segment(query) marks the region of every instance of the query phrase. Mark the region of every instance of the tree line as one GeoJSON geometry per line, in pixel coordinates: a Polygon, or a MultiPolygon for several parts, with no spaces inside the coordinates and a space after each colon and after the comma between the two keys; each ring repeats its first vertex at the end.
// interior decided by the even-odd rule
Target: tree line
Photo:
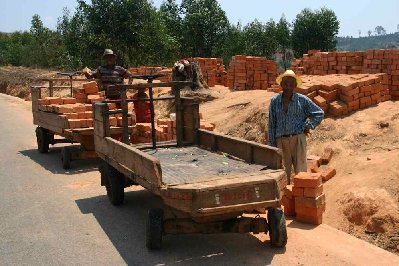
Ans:
{"type": "Polygon", "coordinates": [[[94,67],[101,64],[101,56],[104,48],[112,48],[118,55],[118,60],[121,65],[127,66],[150,65],[171,65],[177,58],[194,57],[222,57],[227,63],[232,56],[237,54],[259,56],[276,59],[276,54],[280,55],[278,61],[285,68],[292,57],[301,55],[311,49],[319,49],[325,51],[333,51],[336,47],[336,38],[339,28],[339,22],[334,12],[326,8],[315,10],[305,9],[296,16],[295,20],[289,23],[283,15],[278,22],[271,19],[266,22],[262,22],[256,19],[246,25],[230,23],[225,12],[216,0],[183,0],[179,6],[175,0],[164,0],[159,9],[148,0],[92,0],[90,4],[82,0],[78,0],[76,11],[72,13],[64,7],[62,16],[58,20],[55,31],[45,27],[37,14],[32,17],[30,32],[0,33],[0,65],[15,65],[70,69],[78,69],[84,66],[94,67]]]}

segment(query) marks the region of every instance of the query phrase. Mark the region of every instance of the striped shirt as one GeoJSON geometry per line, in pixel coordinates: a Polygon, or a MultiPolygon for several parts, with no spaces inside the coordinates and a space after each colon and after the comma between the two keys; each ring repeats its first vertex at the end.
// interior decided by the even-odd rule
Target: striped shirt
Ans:
{"type": "Polygon", "coordinates": [[[324,113],[323,110],[307,97],[301,94],[294,93],[290,102],[289,103],[287,112],[284,111],[282,94],[277,95],[272,98],[269,109],[268,138],[268,145],[277,147],[277,139],[282,136],[286,135],[303,133],[305,129],[313,129],[320,124],[324,117],[324,113]]]}
{"type": "Polygon", "coordinates": [[[114,65],[110,67],[106,66],[101,66],[96,69],[92,74],[92,78],[96,78],[101,80],[101,84],[102,90],[106,91],[107,98],[108,97],[115,97],[119,96],[119,93],[110,91],[108,88],[111,85],[123,84],[124,80],[124,78],[128,78],[131,75],[129,71],[122,67],[120,66],[114,65]]]}

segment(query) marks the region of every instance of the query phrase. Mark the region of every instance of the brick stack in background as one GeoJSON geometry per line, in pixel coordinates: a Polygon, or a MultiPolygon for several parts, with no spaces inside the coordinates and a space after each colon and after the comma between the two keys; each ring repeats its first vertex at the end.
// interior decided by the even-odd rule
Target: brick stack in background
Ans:
{"type": "MultiPolygon", "coordinates": [[[[176,140],[176,123],[174,120],[167,118],[163,119],[158,119],[155,126],[156,132],[156,141],[167,141],[176,140]]],[[[151,123],[136,123],[136,133],[132,135],[131,140],[133,144],[143,143],[147,143],[151,142],[151,123]]],[[[200,128],[205,130],[214,131],[215,125],[207,122],[202,118],[202,114],[200,112],[200,128]]]]}
{"type": "Polygon", "coordinates": [[[225,68],[223,63],[223,59],[221,58],[204,58],[197,57],[193,58],[193,60],[199,63],[203,76],[207,83],[209,87],[213,87],[216,85],[221,85],[223,84],[225,68]]]}
{"type": "Polygon", "coordinates": [[[312,75],[343,74],[364,74],[369,73],[373,74],[378,73],[386,73],[387,77],[383,80],[383,85],[387,85],[388,93],[393,100],[399,100],[399,49],[376,49],[378,50],[373,50],[350,52],[322,52],[315,50],[311,50],[300,59],[296,60],[291,68],[299,74],[312,75]]]}
{"type": "Polygon", "coordinates": [[[356,111],[379,103],[390,99],[389,91],[387,83],[388,79],[388,75],[383,73],[379,74],[354,74],[350,75],[334,74],[321,76],[315,75],[310,76],[306,75],[301,76],[303,83],[302,87],[297,89],[297,92],[306,95],[324,110],[326,114],[329,114],[335,116],[341,116],[353,111],[356,111]]]}
{"type": "Polygon", "coordinates": [[[224,85],[228,87],[235,90],[265,90],[272,86],[275,82],[277,75],[277,66],[275,61],[267,59],[263,57],[257,57],[237,55],[233,57],[230,63],[229,68],[227,72],[227,83],[224,85]]]}
{"type": "MultiPolygon", "coordinates": [[[[64,118],[68,123],[68,128],[72,129],[81,128],[89,128],[93,127],[92,104],[86,103],[77,103],[75,98],[46,97],[38,100],[39,108],[40,111],[55,113],[64,118]]],[[[122,126],[122,120],[121,115],[117,114],[110,116],[110,126],[116,127],[118,126],[122,126]]],[[[128,126],[133,125],[135,120],[134,116],[128,116],[128,126]]],[[[108,105],[110,110],[115,110],[117,105],[110,103],[108,105]]]]}
{"type": "Polygon", "coordinates": [[[167,75],[156,79],[162,82],[168,82],[172,81],[172,68],[160,67],[155,67],[139,66],[141,67],[133,68],[129,68],[129,72],[135,75],[146,75],[157,74],[162,73],[167,75]]]}

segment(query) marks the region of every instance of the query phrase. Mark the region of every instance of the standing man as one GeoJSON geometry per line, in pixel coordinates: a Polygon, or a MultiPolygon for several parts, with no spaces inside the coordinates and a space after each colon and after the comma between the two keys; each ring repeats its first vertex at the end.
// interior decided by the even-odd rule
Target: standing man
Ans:
{"type": "Polygon", "coordinates": [[[118,91],[114,91],[109,88],[110,84],[111,85],[123,84],[125,78],[129,78],[131,75],[131,73],[123,67],[116,65],[116,61],[117,55],[110,49],[105,49],[103,56],[104,61],[105,65],[98,67],[95,71],[91,73],[86,69],[82,71],[88,79],[95,78],[101,80],[101,87],[103,91],[105,91],[106,98],[111,99],[119,99],[120,95],[118,91]]]}
{"type": "Polygon", "coordinates": [[[301,87],[302,83],[301,79],[292,70],[288,70],[275,80],[283,89],[283,93],[275,96],[271,100],[269,111],[268,136],[268,145],[276,147],[282,150],[283,156],[283,163],[288,179],[288,184],[291,184],[291,169],[293,164],[295,173],[296,174],[307,171],[306,136],[310,133],[310,129],[315,129],[321,122],[324,117],[324,111],[306,96],[293,92],[297,87],[301,87]]]}

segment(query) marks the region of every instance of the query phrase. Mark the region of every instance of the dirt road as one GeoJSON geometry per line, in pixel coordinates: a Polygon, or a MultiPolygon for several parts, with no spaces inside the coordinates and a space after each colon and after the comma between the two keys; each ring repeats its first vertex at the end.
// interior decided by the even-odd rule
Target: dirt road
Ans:
{"type": "Polygon", "coordinates": [[[129,189],[126,195],[126,204],[118,208],[111,206],[106,198],[104,189],[99,186],[99,175],[96,170],[97,160],[76,162],[72,171],[66,172],[61,168],[59,149],[54,149],[47,155],[38,154],[35,147],[35,139],[29,104],[15,98],[0,94],[0,147],[0,265],[22,264],[41,265],[64,264],[97,265],[171,265],[175,264],[232,265],[291,265],[295,264],[312,265],[364,265],[368,264],[389,265],[399,265],[399,258],[393,254],[325,225],[316,228],[289,221],[288,226],[289,241],[286,249],[272,249],[268,243],[268,236],[236,235],[232,234],[224,235],[166,236],[164,243],[164,249],[159,252],[148,252],[144,245],[144,232],[146,212],[151,207],[162,204],[158,199],[140,188],[129,189]]]}

